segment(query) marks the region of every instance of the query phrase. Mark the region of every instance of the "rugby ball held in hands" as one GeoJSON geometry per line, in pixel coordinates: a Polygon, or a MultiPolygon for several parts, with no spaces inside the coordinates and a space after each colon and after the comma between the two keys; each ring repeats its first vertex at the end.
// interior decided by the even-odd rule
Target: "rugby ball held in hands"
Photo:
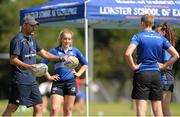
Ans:
{"type": "Polygon", "coordinates": [[[64,64],[66,68],[67,67],[73,69],[77,67],[79,63],[78,57],[77,59],[75,56],[68,56],[67,59],[64,64]]]}
{"type": "Polygon", "coordinates": [[[40,63],[38,64],[36,64],[34,70],[33,74],[37,77],[41,77],[45,75],[45,74],[48,70],[48,66],[46,64],[40,63]]]}

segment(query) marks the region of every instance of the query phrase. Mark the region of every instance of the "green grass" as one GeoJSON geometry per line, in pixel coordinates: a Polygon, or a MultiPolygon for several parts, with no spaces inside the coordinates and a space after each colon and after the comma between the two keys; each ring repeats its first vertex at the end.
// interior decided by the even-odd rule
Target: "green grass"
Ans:
{"type": "MultiPolygon", "coordinates": [[[[90,116],[135,116],[135,111],[132,107],[132,104],[130,103],[121,103],[115,102],[117,103],[90,103],[89,112],[90,112],[90,116]]],[[[32,108],[27,108],[29,109],[25,109],[27,110],[23,112],[23,111],[19,109],[12,115],[17,116],[31,116],[32,114],[32,108]]],[[[180,110],[179,112],[180,104],[174,103],[171,104],[172,115],[175,116],[180,116],[180,110]]],[[[0,115],[2,115],[2,114],[5,109],[7,104],[7,100],[1,100],[0,103],[0,115]]],[[[147,115],[151,115],[150,106],[150,104],[149,103],[147,115]]],[[[80,115],[76,112],[74,112],[73,114],[74,116],[78,116],[80,115]]],[[[44,113],[44,116],[48,116],[50,114],[48,113],[44,113]]],[[[86,115],[81,115],[84,116],[86,115]]]]}

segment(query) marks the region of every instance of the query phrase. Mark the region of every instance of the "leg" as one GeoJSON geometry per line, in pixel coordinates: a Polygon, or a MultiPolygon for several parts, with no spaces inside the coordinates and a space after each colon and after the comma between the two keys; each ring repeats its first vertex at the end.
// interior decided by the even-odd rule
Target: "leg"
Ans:
{"type": "Polygon", "coordinates": [[[146,115],[147,105],[147,101],[145,100],[136,100],[138,99],[135,100],[136,104],[136,108],[137,116],[140,117],[144,117],[146,115]]]}
{"type": "Polygon", "coordinates": [[[48,97],[46,96],[42,96],[43,104],[43,112],[47,112],[48,108],[47,110],[48,106],[48,97]]]}
{"type": "Polygon", "coordinates": [[[169,91],[163,91],[163,96],[162,105],[163,115],[166,116],[171,116],[170,108],[171,96],[171,92],[169,91]]]}
{"type": "Polygon", "coordinates": [[[75,99],[75,96],[67,96],[67,95],[63,98],[65,98],[64,101],[64,116],[67,117],[71,117],[72,115],[73,108],[75,99]]]}
{"type": "Polygon", "coordinates": [[[84,108],[85,102],[85,100],[84,99],[80,99],[78,103],[79,103],[78,107],[79,105],[79,110],[80,114],[84,114],[85,112],[84,108]]]}
{"type": "Polygon", "coordinates": [[[33,116],[42,116],[43,104],[36,104],[38,105],[34,105],[33,108],[33,116]]]}
{"type": "Polygon", "coordinates": [[[58,116],[61,108],[61,104],[63,103],[63,96],[57,94],[53,94],[52,96],[51,94],[51,111],[50,115],[53,116],[58,116]]]}
{"type": "Polygon", "coordinates": [[[17,109],[19,105],[12,104],[8,104],[5,111],[4,112],[2,116],[11,116],[13,112],[15,112],[17,109]]]}
{"type": "Polygon", "coordinates": [[[151,101],[152,105],[152,109],[155,117],[162,117],[163,116],[162,109],[162,105],[160,100],[158,101],[151,101]]]}

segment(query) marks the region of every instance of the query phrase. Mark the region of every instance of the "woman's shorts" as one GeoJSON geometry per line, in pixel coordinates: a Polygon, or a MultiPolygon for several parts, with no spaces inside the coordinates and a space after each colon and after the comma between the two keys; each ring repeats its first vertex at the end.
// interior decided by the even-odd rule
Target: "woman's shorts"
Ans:
{"type": "Polygon", "coordinates": [[[67,95],[77,96],[76,95],[77,91],[77,87],[75,78],[74,78],[72,79],[71,79],[63,81],[53,82],[53,84],[51,90],[51,94],[58,94],[62,96],[67,95]]]}
{"type": "Polygon", "coordinates": [[[167,70],[165,71],[161,71],[161,82],[163,86],[163,91],[169,91],[173,92],[174,86],[174,75],[172,71],[173,70],[167,70]]]}

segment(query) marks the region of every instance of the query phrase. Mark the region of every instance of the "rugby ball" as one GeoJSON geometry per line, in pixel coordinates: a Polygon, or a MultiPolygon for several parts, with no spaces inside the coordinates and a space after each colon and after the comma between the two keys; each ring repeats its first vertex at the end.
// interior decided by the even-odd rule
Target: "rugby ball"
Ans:
{"type": "Polygon", "coordinates": [[[36,64],[34,70],[33,74],[37,77],[41,77],[45,75],[45,74],[48,70],[48,66],[46,64],[40,63],[38,64],[36,64]]]}
{"type": "Polygon", "coordinates": [[[77,58],[74,56],[68,56],[67,59],[64,64],[65,66],[65,67],[73,69],[77,67],[79,65],[79,61],[78,58],[77,58]]]}

